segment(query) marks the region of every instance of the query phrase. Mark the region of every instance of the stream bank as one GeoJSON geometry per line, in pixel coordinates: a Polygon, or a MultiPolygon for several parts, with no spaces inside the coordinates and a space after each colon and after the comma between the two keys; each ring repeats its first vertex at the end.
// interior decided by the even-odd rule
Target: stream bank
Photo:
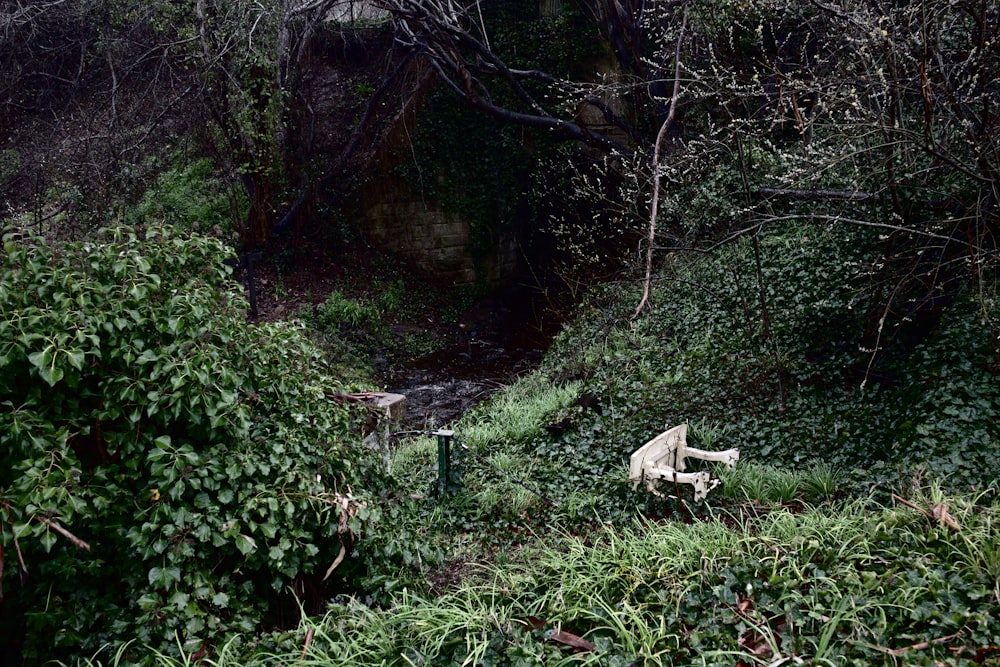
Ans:
{"type": "Polygon", "coordinates": [[[483,399],[540,363],[552,339],[564,323],[545,291],[532,284],[521,283],[473,296],[454,286],[443,285],[398,261],[360,245],[351,252],[332,253],[321,244],[305,243],[297,249],[292,262],[282,265],[282,254],[258,265],[256,281],[260,321],[302,317],[333,361],[345,361],[344,347],[330,346],[331,340],[348,341],[347,350],[363,352],[369,370],[361,374],[385,391],[404,395],[408,404],[401,428],[428,430],[447,425],[483,399]],[[362,310],[374,304],[382,320],[375,327],[385,329],[378,335],[351,327],[321,331],[315,317],[334,294],[361,305],[362,310]],[[413,353],[413,342],[416,338],[427,352],[413,353]],[[385,299],[387,289],[393,293],[391,299],[385,299]]]}
{"type": "Polygon", "coordinates": [[[517,286],[480,297],[452,324],[444,325],[444,346],[434,352],[409,360],[389,369],[379,379],[387,391],[404,395],[407,402],[406,416],[401,425],[413,429],[433,429],[449,424],[469,409],[520,375],[533,369],[540,363],[552,339],[561,327],[561,322],[550,312],[537,289],[526,286],[517,286]]]}

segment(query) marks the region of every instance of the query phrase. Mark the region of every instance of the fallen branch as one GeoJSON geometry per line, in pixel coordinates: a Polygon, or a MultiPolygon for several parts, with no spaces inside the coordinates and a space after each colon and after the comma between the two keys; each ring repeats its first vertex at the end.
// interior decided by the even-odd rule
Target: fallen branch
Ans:
{"type": "Polygon", "coordinates": [[[315,629],[314,627],[310,627],[307,632],[305,639],[304,645],[300,657],[300,661],[304,659],[307,654],[309,648],[311,644],[312,640],[314,636],[315,629]]]}
{"type": "Polygon", "coordinates": [[[892,498],[896,501],[921,513],[930,520],[946,526],[956,532],[960,531],[960,527],[956,520],[950,514],[946,504],[942,503],[935,504],[929,511],[893,493],[892,498]]]}
{"type": "Polygon", "coordinates": [[[909,646],[896,649],[890,649],[886,647],[876,647],[879,651],[895,656],[900,656],[910,651],[917,650],[924,650],[935,644],[940,644],[947,643],[958,637],[962,633],[956,633],[951,635],[917,643],[909,646]]]}
{"type": "Polygon", "coordinates": [[[960,531],[960,526],[950,514],[946,504],[940,503],[934,506],[931,510],[931,515],[933,519],[957,532],[960,531]]]}

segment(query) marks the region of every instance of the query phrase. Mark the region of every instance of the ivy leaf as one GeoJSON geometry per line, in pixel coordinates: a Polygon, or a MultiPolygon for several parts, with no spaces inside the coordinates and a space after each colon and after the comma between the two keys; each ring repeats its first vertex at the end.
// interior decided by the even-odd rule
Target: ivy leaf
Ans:
{"type": "Polygon", "coordinates": [[[29,355],[29,361],[35,366],[43,380],[51,386],[55,386],[63,377],[64,373],[62,369],[56,366],[55,361],[54,348],[49,345],[45,350],[33,353],[29,355]]]}
{"type": "Polygon", "coordinates": [[[172,584],[180,581],[180,570],[176,567],[152,567],[148,573],[148,580],[150,584],[159,588],[169,588],[172,584]]]}
{"type": "Polygon", "coordinates": [[[193,635],[201,632],[204,628],[204,620],[199,617],[193,617],[188,620],[185,627],[189,634],[193,635]]]}
{"type": "Polygon", "coordinates": [[[135,605],[135,614],[119,615],[108,629],[110,638],[131,637],[151,645],[177,630],[215,641],[234,628],[252,632],[271,600],[271,580],[283,585],[305,570],[301,555],[329,552],[334,535],[325,531],[329,510],[306,503],[288,537],[272,548],[272,538],[285,529],[289,505],[263,492],[278,485],[292,498],[314,494],[313,476],[296,474],[301,459],[312,462],[330,457],[331,474],[349,469],[330,443],[314,435],[312,424],[337,427],[339,443],[351,424],[347,409],[316,408],[316,387],[331,383],[303,371],[319,354],[307,346],[301,327],[269,325],[260,340],[246,331],[235,285],[209,282],[222,247],[197,238],[165,242],[151,229],[142,243],[124,242],[111,229],[106,243],[91,245],[32,246],[40,261],[10,260],[13,271],[0,271],[0,354],[11,360],[0,365],[0,386],[19,394],[0,402],[0,438],[12,455],[5,520],[26,554],[48,551],[51,566],[33,570],[23,596],[37,613],[46,613],[45,627],[60,625],[76,633],[91,624],[94,609],[135,605]],[[104,538],[107,551],[121,556],[84,595],[89,604],[45,605],[51,578],[86,567],[90,560],[42,523],[24,518],[40,512],[57,512],[65,520],[85,518],[104,538]],[[157,296],[160,277],[151,271],[162,271],[163,284],[176,285],[183,297],[164,307],[163,298],[131,299],[128,293],[133,282],[142,285],[133,295],[157,296]],[[275,416],[240,398],[266,388],[278,397],[275,416]],[[92,442],[114,450],[113,465],[102,456],[84,456],[83,464],[66,456],[70,448],[90,455],[92,442]],[[282,444],[269,452],[265,444],[270,433],[282,444]],[[226,621],[207,614],[210,599],[216,614],[225,608],[226,621]],[[136,270],[140,252],[147,258],[145,271],[136,270]],[[283,414],[303,415],[299,421],[285,420],[283,414]],[[67,443],[74,429],[82,437],[67,443]],[[52,296],[60,288],[66,298],[52,296]]]}
{"type": "Polygon", "coordinates": [[[79,350],[70,350],[65,352],[70,365],[78,370],[82,370],[85,356],[84,352],[79,350]]]}
{"type": "Polygon", "coordinates": [[[136,363],[139,364],[154,362],[159,359],[158,355],[151,349],[147,349],[136,359],[136,363]]]}
{"type": "Polygon", "coordinates": [[[24,522],[26,523],[18,523],[13,526],[13,533],[16,538],[24,539],[26,536],[31,535],[34,531],[33,527],[30,523],[24,522]]]}
{"type": "Polygon", "coordinates": [[[182,610],[186,607],[190,597],[189,595],[179,590],[173,593],[168,600],[168,603],[176,607],[177,610],[182,610]]]}
{"type": "Polygon", "coordinates": [[[237,536],[236,545],[237,547],[243,555],[247,555],[256,549],[256,543],[254,539],[242,533],[237,536]]]}
{"type": "Polygon", "coordinates": [[[40,537],[40,541],[42,546],[46,553],[50,552],[52,548],[55,544],[57,540],[55,533],[51,531],[45,531],[40,537]]]}

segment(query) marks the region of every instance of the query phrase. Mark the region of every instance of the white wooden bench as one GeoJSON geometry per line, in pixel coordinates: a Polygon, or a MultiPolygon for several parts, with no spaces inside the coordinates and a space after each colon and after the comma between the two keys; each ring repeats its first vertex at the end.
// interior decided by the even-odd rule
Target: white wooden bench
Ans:
{"type": "Polygon", "coordinates": [[[702,450],[688,446],[686,442],[687,424],[682,424],[668,430],[652,439],[633,453],[630,458],[629,480],[633,485],[634,489],[644,482],[648,490],[658,496],[663,496],[659,488],[662,483],[689,484],[694,488],[694,501],[700,501],[706,497],[709,492],[722,482],[706,471],[685,472],[685,459],[691,458],[725,463],[729,467],[733,467],[739,458],[739,449],[732,449],[716,452],[702,450]]]}

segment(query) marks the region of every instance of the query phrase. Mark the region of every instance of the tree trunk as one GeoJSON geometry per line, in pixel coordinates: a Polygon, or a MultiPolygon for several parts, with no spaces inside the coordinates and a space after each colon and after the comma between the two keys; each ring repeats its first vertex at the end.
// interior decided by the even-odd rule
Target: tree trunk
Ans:
{"type": "Polygon", "coordinates": [[[244,180],[250,205],[245,220],[244,227],[241,231],[241,244],[244,250],[251,251],[264,245],[270,237],[274,221],[273,183],[267,174],[259,174],[255,176],[245,175],[244,180]]]}

